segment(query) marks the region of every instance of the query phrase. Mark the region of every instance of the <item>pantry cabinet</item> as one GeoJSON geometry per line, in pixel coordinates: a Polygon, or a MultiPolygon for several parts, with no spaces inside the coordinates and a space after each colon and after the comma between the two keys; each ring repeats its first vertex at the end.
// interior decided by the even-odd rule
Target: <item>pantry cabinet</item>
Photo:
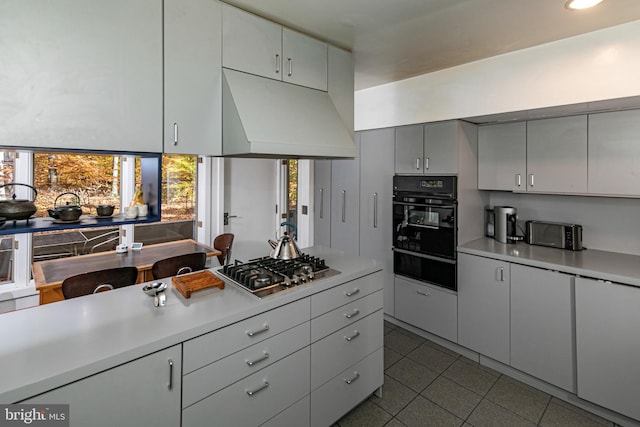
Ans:
{"type": "Polygon", "coordinates": [[[163,55],[162,0],[63,0],[57,1],[33,0],[29,1],[4,1],[0,3],[0,63],[3,69],[0,84],[0,139],[4,145],[41,148],[148,152],[162,152],[163,55]]]}
{"type": "Polygon", "coordinates": [[[510,266],[508,262],[461,253],[458,253],[458,343],[473,350],[506,364],[510,361],[509,341],[510,335],[510,266]]]}
{"type": "Polygon", "coordinates": [[[222,43],[221,27],[221,2],[209,0],[165,0],[164,5],[164,153],[171,153],[209,155],[218,156],[222,154],[221,67],[222,43]]]}
{"type": "Polygon", "coordinates": [[[526,171],[526,122],[485,125],[478,128],[478,189],[487,190],[525,191],[526,171]]]}
{"type": "Polygon", "coordinates": [[[383,266],[384,286],[384,312],[390,315],[394,315],[394,290],[393,257],[391,249],[393,236],[392,211],[392,185],[394,172],[392,160],[394,153],[394,129],[388,128],[360,132],[360,218],[359,222],[360,230],[360,255],[377,261],[383,266]]]}
{"type": "Polygon", "coordinates": [[[640,128],[640,110],[630,110],[589,115],[589,138],[588,187],[589,193],[596,194],[635,196],[640,195],[640,174],[638,174],[638,166],[640,162],[640,146],[639,142],[640,128]]]}
{"type": "Polygon", "coordinates": [[[223,36],[222,66],[225,67],[273,79],[300,85],[320,90],[327,91],[327,44],[237,8],[223,4],[223,18],[222,22],[223,36]]]}
{"type": "Polygon", "coordinates": [[[605,407],[638,420],[640,419],[640,407],[637,402],[640,391],[640,372],[637,367],[640,356],[640,341],[638,337],[638,326],[640,319],[638,308],[640,304],[640,288],[588,278],[578,277],[575,284],[577,377],[577,395],[581,398],[605,407]]]}
{"type": "Polygon", "coordinates": [[[173,427],[180,425],[180,414],[182,354],[182,346],[179,344],[70,384],[36,396],[20,403],[43,404],[69,404],[70,421],[72,426],[81,426],[110,427],[116,425],[160,426],[173,427]]]}
{"type": "Polygon", "coordinates": [[[395,173],[402,174],[456,174],[458,170],[458,154],[459,132],[461,132],[461,124],[457,121],[444,122],[405,126],[396,128],[395,155],[395,173]]]}
{"type": "Polygon", "coordinates": [[[527,126],[527,192],[564,193],[587,193],[587,115],[574,116],[528,121],[527,126]]]}
{"type": "MultiPolygon", "coordinates": [[[[360,215],[359,199],[360,183],[360,158],[333,160],[331,167],[331,247],[355,255],[359,255],[360,225],[359,221],[360,215]]],[[[355,136],[356,147],[360,148],[360,133],[355,136]]]]}
{"type": "Polygon", "coordinates": [[[314,232],[314,244],[329,247],[331,246],[331,176],[332,164],[331,160],[316,160],[314,163],[314,209],[313,214],[314,222],[313,226],[314,232]]]}
{"type": "Polygon", "coordinates": [[[573,296],[574,288],[574,276],[559,272],[515,264],[510,264],[511,279],[510,310],[510,358],[511,366],[570,392],[575,393],[575,357],[574,344],[575,338],[573,318],[574,308],[573,296]]]}

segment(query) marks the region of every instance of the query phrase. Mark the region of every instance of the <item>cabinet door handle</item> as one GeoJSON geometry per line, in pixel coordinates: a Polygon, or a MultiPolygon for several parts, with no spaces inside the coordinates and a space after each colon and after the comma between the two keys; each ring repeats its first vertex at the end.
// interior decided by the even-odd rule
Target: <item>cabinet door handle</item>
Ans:
{"type": "Polygon", "coordinates": [[[275,72],[277,75],[280,71],[280,56],[279,54],[275,54],[275,72]]]}
{"type": "Polygon", "coordinates": [[[345,292],[345,295],[348,297],[350,297],[359,293],[360,292],[358,288],[354,288],[353,291],[347,292],[345,292]]]}
{"type": "Polygon", "coordinates": [[[324,202],[324,189],[322,188],[320,188],[319,193],[320,193],[320,197],[319,218],[324,218],[323,212],[324,202]]]}
{"type": "Polygon", "coordinates": [[[419,170],[420,168],[420,158],[418,158],[420,157],[416,158],[416,170],[419,170]]]}
{"type": "Polygon", "coordinates": [[[342,190],[342,203],[341,220],[343,223],[346,222],[346,190],[342,190]]]}
{"type": "Polygon", "coordinates": [[[269,386],[269,383],[268,382],[263,380],[263,384],[256,388],[257,389],[250,390],[246,390],[246,393],[250,396],[252,396],[261,391],[265,389],[269,386]]]}
{"type": "Polygon", "coordinates": [[[174,128],[174,138],[173,145],[176,146],[178,145],[178,124],[176,123],[173,124],[174,128]]]}
{"type": "Polygon", "coordinates": [[[503,282],[504,282],[504,269],[503,267],[499,267],[497,270],[497,280],[503,282]]]}
{"type": "Polygon", "coordinates": [[[425,157],[425,169],[428,170],[429,168],[429,158],[427,157],[425,157]]]}
{"type": "Polygon", "coordinates": [[[173,386],[173,366],[174,364],[172,359],[168,359],[169,371],[169,376],[168,389],[171,390],[172,390],[173,386]]]}
{"type": "Polygon", "coordinates": [[[374,191],[373,196],[373,228],[377,228],[378,224],[376,223],[378,223],[377,218],[378,220],[378,193],[374,191]]]}
{"type": "Polygon", "coordinates": [[[355,381],[360,377],[360,374],[358,372],[354,372],[354,376],[350,378],[345,378],[344,381],[349,385],[353,383],[355,381]]]}
{"type": "Polygon", "coordinates": [[[521,174],[516,174],[516,185],[517,187],[521,187],[521,174]]]}
{"type": "Polygon", "coordinates": [[[288,58],[288,69],[289,67],[288,76],[291,77],[292,75],[292,58],[288,58]]]}
{"type": "Polygon", "coordinates": [[[347,319],[349,319],[353,318],[353,317],[358,315],[361,312],[357,309],[354,309],[352,313],[348,313],[344,315],[347,319]]]}
{"type": "Polygon", "coordinates": [[[415,291],[420,295],[425,296],[430,296],[430,293],[426,291],[419,290],[415,291]]]}
{"type": "Polygon", "coordinates": [[[530,179],[530,186],[533,187],[534,187],[534,174],[531,174],[529,175],[530,179]]]}
{"type": "Polygon", "coordinates": [[[266,352],[264,352],[264,354],[252,360],[247,360],[246,362],[248,366],[252,366],[256,364],[269,358],[269,354],[266,352]]]}
{"type": "Polygon", "coordinates": [[[251,337],[258,335],[265,332],[269,331],[269,325],[265,324],[263,327],[263,328],[257,330],[251,331],[247,331],[246,334],[251,337]]]}
{"type": "Polygon", "coordinates": [[[351,341],[358,337],[361,334],[357,331],[353,331],[356,332],[351,336],[346,336],[344,337],[346,341],[350,342],[351,341]]]}

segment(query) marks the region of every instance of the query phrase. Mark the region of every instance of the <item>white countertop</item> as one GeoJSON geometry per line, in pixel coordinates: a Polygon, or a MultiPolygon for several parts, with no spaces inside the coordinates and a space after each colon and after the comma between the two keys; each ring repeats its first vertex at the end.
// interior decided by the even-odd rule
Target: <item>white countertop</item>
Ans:
{"type": "Polygon", "coordinates": [[[213,288],[196,292],[187,300],[170,285],[170,279],[165,279],[170,286],[166,307],[155,308],[152,298],[141,291],[142,286],[138,285],[0,315],[0,364],[3,372],[0,384],[0,403],[12,403],[116,366],[274,308],[281,306],[382,269],[375,261],[352,256],[327,248],[305,248],[304,252],[324,258],[328,266],[341,272],[341,274],[259,299],[231,283],[227,283],[224,290],[213,288]]]}
{"type": "Polygon", "coordinates": [[[636,286],[640,286],[640,256],[627,254],[589,249],[581,251],[575,251],[532,245],[522,242],[511,244],[501,243],[492,238],[480,238],[457,247],[459,252],[488,257],[496,259],[564,272],[577,275],[627,284],[636,286]]]}

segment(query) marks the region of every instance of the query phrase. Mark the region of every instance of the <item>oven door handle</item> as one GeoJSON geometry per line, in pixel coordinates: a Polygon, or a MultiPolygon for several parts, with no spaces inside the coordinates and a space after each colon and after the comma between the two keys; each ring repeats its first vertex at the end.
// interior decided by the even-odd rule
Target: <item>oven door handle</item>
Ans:
{"type": "Polygon", "coordinates": [[[438,257],[420,253],[415,252],[397,248],[396,247],[392,247],[392,251],[400,253],[418,257],[432,260],[446,263],[451,264],[457,264],[456,260],[454,260],[438,257]]]}
{"type": "Polygon", "coordinates": [[[455,205],[451,204],[446,205],[438,204],[426,204],[414,203],[402,202],[394,201],[393,204],[396,205],[410,206],[423,207],[433,207],[447,209],[451,209],[455,208],[455,205]]]}

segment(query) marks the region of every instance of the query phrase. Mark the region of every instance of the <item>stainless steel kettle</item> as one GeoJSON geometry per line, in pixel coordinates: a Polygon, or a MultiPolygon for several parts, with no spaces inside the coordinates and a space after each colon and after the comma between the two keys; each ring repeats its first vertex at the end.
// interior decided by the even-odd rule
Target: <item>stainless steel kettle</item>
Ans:
{"type": "MultiPolygon", "coordinates": [[[[270,254],[271,258],[287,260],[297,258],[301,256],[301,252],[296,243],[295,238],[291,236],[285,231],[278,241],[268,240],[268,242],[273,249],[270,254]]],[[[295,236],[296,229],[294,224],[289,222],[282,222],[280,226],[290,226],[293,230],[293,236],[295,236]]]]}

